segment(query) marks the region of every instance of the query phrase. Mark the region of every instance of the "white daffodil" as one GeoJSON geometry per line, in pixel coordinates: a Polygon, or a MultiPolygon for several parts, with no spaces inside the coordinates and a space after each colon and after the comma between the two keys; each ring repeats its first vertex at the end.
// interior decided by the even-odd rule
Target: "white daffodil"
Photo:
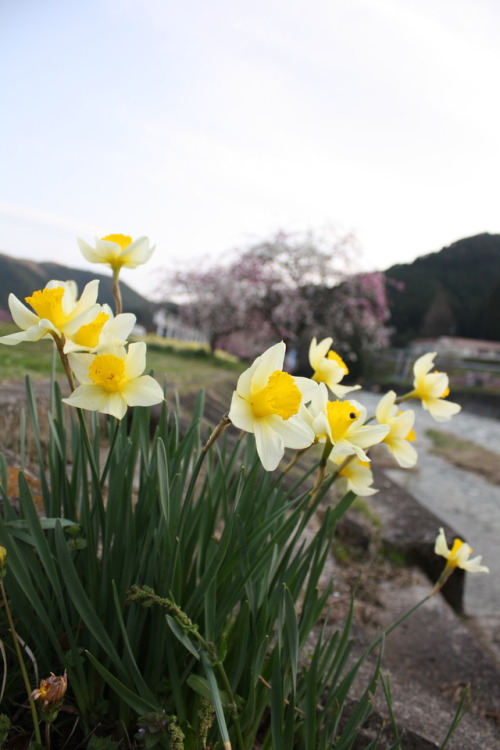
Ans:
{"type": "Polygon", "coordinates": [[[461,410],[461,405],[445,400],[449,393],[449,380],[447,374],[436,371],[430,372],[434,365],[434,361],[437,352],[430,352],[417,359],[414,365],[414,390],[405,397],[420,399],[424,409],[428,411],[436,422],[447,421],[461,410]]]}
{"type": "Polygon", "coordinates": [[[285,448],[302,449],[311,445],[314,440],[314,434],[311,428],[301,416],[303,404],[309,400],[316,385],[306,378],[295,377],[283,371],[283,366],[286,346],[281,342],[271,347],[254,361],[250,368],[240,375],[231,403],[228,417],[237,428],[254,434],[258,454],[264,468],[270,472],[275,469],[283,456],[285,448]]]}
{"type": "Polygon", "coordinates": [[[62,399],[65,403],[80,408],[112,415],[119,419],[123,418],[129,406],[149,406],[161,402],[164,397],[161,387],[153,377],[143,374],[146,364],[146,344],[142,342],[130,344],[127,351],[121,342],[108,341],[105,347],[100,347],[96,353],[75,353],[68,356],[71,367],[80,384],[68,398],[62,399]]]}
{"type": "Polygon", "coordinates": [[[361,387],[359,385],[351,386],[338,385],[340,382],[349,371],[346,365],[340,356],[334,351],[329,349],[333,342],[333,338],[329,337],[317,343],[316,337],[312,339],[309,350],[309,362],[314,372],[312,379],[319,383],[324,382],[332,392],[339,398],[343,398],[348,393],[361,387]]]}
{"type": "Polygon", "coordinates": [[[149,239],[143,236],[134,240],[128,236],[120,234],[111,234],[101,238],[95,238],[95,248],[83,240],[78,238],[79,247],[83,255],[89,262],[109,265],[115,273],[125,266],[133,268],[148,262],[156,246],[150,246],[149,239]]]}
{"type": "Polygon", "coordinates": [[[328,393],[325,385],[320,383],[309,405],[308,410],[312,417],[311,425],[317,441],[322,442],[329,440],[333,446],[332,459],[338,461],[340,457],[356,454],[361,461],[369,461],[364,449],[382,441],[389,431],[389,427],[385,425],[365,425],[367,413],[366,408],[356,401],[328,401],[328,393]]]}
{"type": "Polygon", "coordinates": [[[415,414],[412,410],[400,411],[395,404],[396,398],[396,393],[391,390],[381,398],[377,406],[375,414],[377,420],[379,424],[384,424],[389,427],[389,431],[382,441],[387,447],[402,468],[408,468],[412,467],[416,464],[418,456],[416,451],[409,441],[415,441],[415,434],[413,428],[415,418],[415,414]]]}
{"type": "Polygon", "coordinates": [[[330,459],[338,473],[337,485],[341,494],[351,491],[361,497],[366,497],[374,494],[379,491],[373,487],[373,474],[370,468],[370,463],[353,458],[354,459],[345,461],[345,459],[337,461],[330,459]]]}
{"type": "Polygon", "coordinates": [[[48,282],[45,288],[34,292],[24,300],[31,306],[31,310],[19,301],[15,295],[9,294],[8,302],[12,318],[21,331],[1,337],[0,342],[7,345],[15,345],[24,341],[37,341],[48,335],[53,335],[61,340],[72,336],[77,330],[91,321],[99,311],[100,306],[96,303],[99,280],[93,280],[86,285],[80,299],[77,299],[77,287],[74,281],[59,281],[53,280],[48,282]]]}
{"type": "Polygon", "coordinates": [[[472,573],[483,572],[489,572],[488,568],[481,564],[482,556],[469,559],[474,550],[466,543],[459,538],[455,538],[451,549],[448,548],[443,528],[440,528],[435,543],[434,552],[438,555],[442,556],[447,560],[446,567],[451,572],[454,568],[458,567],[472,573]]]}
{"type": "Polygon", "coordinates": [[[81,351],[91,351],[96,349],[105,341],[107,337],[112,337],[124,343],[130,334],[136,322],[136,316],[131,313],[122,313],[114,316],[110,307],[106,304],[101,306],[97,314],[92,321],[82,326],[73,333],[71,337],[67,339],[64,348],[65,353],[81,351]]]}

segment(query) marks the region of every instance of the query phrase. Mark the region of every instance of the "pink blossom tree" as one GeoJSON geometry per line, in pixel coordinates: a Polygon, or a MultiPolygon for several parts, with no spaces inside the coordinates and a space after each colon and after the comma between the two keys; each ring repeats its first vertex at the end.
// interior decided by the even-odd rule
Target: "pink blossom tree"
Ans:
{"type": "Polygon", "coordinates": [[[216,263],[205,268],[187,269],[177,272],[173,280],[173,288],[184,293],[185,302],[180,308],[185,321],[204,332],[212,348],[220,347],[244,357],[252,357],[273,341],[281,340],[298,349],[304,349],[311,336],[333,336],[336,348],[349,358],[360,357],[360,353],[386,343],[388,310],[383,274],[355,274],[359,249],[356,239],[351,234],[343,235],[330,231],[324,234],[279,232],[269,240],[234,252],[226,263],[216,263]]]}

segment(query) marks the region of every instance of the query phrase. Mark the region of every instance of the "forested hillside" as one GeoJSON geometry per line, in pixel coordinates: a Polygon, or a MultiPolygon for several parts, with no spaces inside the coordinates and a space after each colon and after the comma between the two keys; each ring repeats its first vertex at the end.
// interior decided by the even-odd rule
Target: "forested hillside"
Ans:
{"type": "MultiPolygon", "coordinates": [[[[113,308],[112,282],[111,277],[50,262],[37,263],[32,261],[16,259],[0,253],[0,311],[10,318],[8,303],[8,296],[11,292],[22,301],[34,291],[43,288],[49,280],[54,279],[65,281],[70,279],[75,281],[80,293],[88,282],[96,278],[100,280],[98,302],[107,303],[113,308]]],[[[121,281],[121,287],[124,310],[135,314],[139,323],[150,328],[153,308],[151,303],[121,281]]]]}
{"type": "Polygon", "coordinates": [[[420,257],[411,264],[400,264],[393,266],[386,271],[386,276],[389,280],[388,291],[391,313],[391,324],[395,330],[393,345],[402,346],[414,338],[447,335],[494,340],[500,340],[500,235],[486,233],[458,241],[440,251],[420,257]]]}

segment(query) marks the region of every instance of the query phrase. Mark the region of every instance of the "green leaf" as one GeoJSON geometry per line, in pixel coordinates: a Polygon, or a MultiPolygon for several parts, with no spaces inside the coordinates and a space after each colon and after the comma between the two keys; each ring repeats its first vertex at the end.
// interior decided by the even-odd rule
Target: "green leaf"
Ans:
{"type": "Polygon", "coordinates": [[[110,672],[87,650],[86,654],[94,667],[101,675],[115,692],[139,715],[147,712],[159,710],[159,706],[145,700],[127,687],[121,682],[110,672]]]}
{"type": "Polygon", "coordinates": [[[200,659],[200,654],[198,649],[188,637],[186,634],[178,624],[176,620],[169,615],[166,615],[166,619],[169,626],[172,632],[179,641],[186,649],[190,653],[198,660],[200,659]]]}

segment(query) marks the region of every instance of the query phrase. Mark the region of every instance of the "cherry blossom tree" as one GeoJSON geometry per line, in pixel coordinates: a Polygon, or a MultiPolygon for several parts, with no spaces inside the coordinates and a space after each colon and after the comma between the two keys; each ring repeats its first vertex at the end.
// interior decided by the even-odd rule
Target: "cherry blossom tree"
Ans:
{"type": "Polygon", "coordinates": [[[289,234],[280,232],[268,240],[233,252],[227,261],[177,272],[170,287],[184,293],[185,302],[181,307],[181,313],[187,323],[203,331],[212,348],[220,347],[244,357],[250,358],[274,341],[282,341],[301,352],[305,351],[311,336],[332,336],[340,352],[349,359],[360,358],[362,352],[386,343],[388,311],[383,274],[357,274],[359,247],[354,235],[342,235],[331,230],[322,234],[309,232],[289,234]]]}

